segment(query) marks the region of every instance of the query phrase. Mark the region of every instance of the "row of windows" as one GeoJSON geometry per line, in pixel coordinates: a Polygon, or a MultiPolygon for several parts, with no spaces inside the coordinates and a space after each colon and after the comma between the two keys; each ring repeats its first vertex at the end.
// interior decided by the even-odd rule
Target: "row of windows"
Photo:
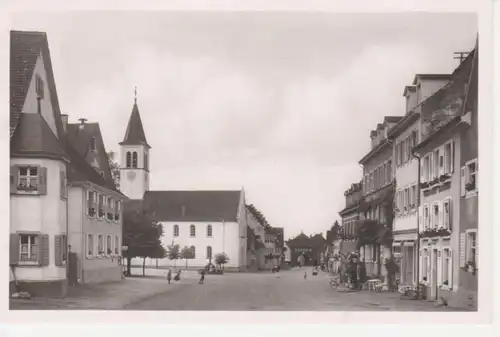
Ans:
{"type": "Polygon", "coordinates": [[[353,237],[355,234],[355,226],[356,220],[351,220],[353,221],[348,221],[344,223],[344,235],[347,237],[353,237]]]}
{"type": "Polygon", "coordinates": [[[87,201],[86,214],[90,217],[96,217],[101,220],[105,219],[109,221],[113,221],[117,222],[120,220],[121,202],[98,192],[89,190],[87,192],[87,201]]]}
{"type": "MultiPolygon", "coordinates": [[[[136,151],[130,152],[131,151],[127,151],[126,154],[126,168],[138,168],[138,155],[136,151]]],[[[144,152],[144,169],[148,170],[148,156],[146,152],[144,152]]]]}
{"type": "Polygon", "coordinates": [[[392,181],[392,172],[391,159],[373,170],[369,173],[365,174],[363,182],[365,193],[369,193],[377,190],[386,185],[392,181]]]}
{"type": "Polygon", "coordinates": [[[403,140],[397,143],[395,147],[395,160],[396,168],[412,160],[412,153],[413,149],[418,142],[418,138],[417,140],[418,135],[416,131],[412,131],[410,135],[403,140]]]}
{"type": "Polygon", "coordinates": [[[423,207],[423,226],[424,230],[435,229],[441,229],[441,228],[450,230],[452,226],[452,198],[448,198],[442,201],[435,201],[432,205],[424,204],[423,207]]]}
{"type": "Polygon", "coordinates": [[[441,177],[442,175],[449,174],[453,173],[454,169],[454,163],[455,145],[453,141],[451,141],[436,149],[434,151],[427,154],[423,157],[421,172],[421,182],[428,182],[441,177]]]}
{"type": "Polygon", "coordinates": [[[417,196],[418,198],[417,192],[418,190],[416,185],[414,185],[409,187],[396,191],[395,199],[396,209],[396,213],[404,213],[416,208],[417,204],[417,196]]]}
{"type": "Polygon", "coordinates": [[[120,243],[118,235],[114,237],[114,242],[111,235],[107,235],[104,241],[104,235],[98,233],[96,241],[94,241],[95,236],[92,234],[87,234],[87,257],[104,256],[108,256],[114,254],[119,254],[120,248],[120,243]]]}
{"type": "MultiPolygon", "coordinates": [[[[212,225],[208,224],[206,228],[206,236],[208,237],[212,237],[213,233],[213,230],[212,225]]],[[[189,231],[190,237],[196,237],[196,226],[194,225],[190,225],[189,231]]],[[[173,235],[174,237],[178,237],[179,235],[179,225],[174,225],[173,228],[173,235]]]]}

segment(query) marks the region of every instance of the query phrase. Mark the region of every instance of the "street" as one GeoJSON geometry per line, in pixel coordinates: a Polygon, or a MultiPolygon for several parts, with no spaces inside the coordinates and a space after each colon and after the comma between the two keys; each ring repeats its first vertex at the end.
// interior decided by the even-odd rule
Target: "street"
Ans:
{"type": "Polygon", "coordinates": [[[180,280],[181,284],[175,285],[176,289],[163,294],[127,305],[124,310],[217,310],[225,311],[236,310],[244,311],[251,310],[269,310],[284,311],[288,310],[313,311],[338,311],[387,310],[406,311],[410,310],[421,311],[442,311],[447,309],[436,307],[434,303],[423,301],[400,300],[398,293],[377,293],[364,291],[345,293],[332,290],[329,286],[329,279],[326,273],[321,273],[313,278],[310,268],[304,268],[276,273],[227,273],[223,275],[207,275],[203,285],[199,285],[194,278],[180,280]],[[307,279],[303,279],[306,270],[308,274],[307,279]]]}

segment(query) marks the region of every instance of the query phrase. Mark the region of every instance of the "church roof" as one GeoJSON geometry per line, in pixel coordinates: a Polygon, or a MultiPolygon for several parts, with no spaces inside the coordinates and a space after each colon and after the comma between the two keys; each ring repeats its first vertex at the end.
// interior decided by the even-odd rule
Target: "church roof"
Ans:
{"type": "Polygon", "coordinates": [[[33,74],[37,59],[40,55],[43,57],[44,65],[47,77],[47,83],[50,93],[50,98],[55,117],[57,132],[58,137],[63,135],[62,124],[60,114],[60,110],[48,43],[46,33],[42,32],[26,31],[10,31],[10,137],[12,137],[16,128],[17,128],[33,74]]]}
{"type": "Polygon", "coordinates": [[[149,144],[147,142],[143,126],[138,107],[135,101],[129,120],[124,138],[120,145],[137,145],[141,144],[146,146],[150,148],[149,144]]]}
{"type": "Polygon", "coordinates": [[[68,157],[65,152],[61,143],[54,135],[44,118],[39,113],[23,113],[19,115],[16,128],[10,142],[10,148],[11,156],[36,157],[42,158],[63,159],[68,160],[68,157]]]}
{"type": "Polygon", "coordinates": [[[142,203],[142,208],[151,214],[156,221],[164,221],[195,222],[200,221],[221,222],[223,218],[224,222],[235,222],[237,221],[242,191],[227,191],[207,190],[197,191],[199,190],[185,191],[180,190],[176,191],[146,191],[142,203]]]}

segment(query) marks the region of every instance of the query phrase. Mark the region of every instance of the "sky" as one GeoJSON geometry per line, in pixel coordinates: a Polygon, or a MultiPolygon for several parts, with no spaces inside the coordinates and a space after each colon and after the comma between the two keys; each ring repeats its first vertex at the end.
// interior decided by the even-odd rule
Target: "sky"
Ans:
{"type": "Polygon", "coordinates": [[[353,183],[361,180],[362,169],[358,162],[370,149],[369,133],[385,117],[405,114],[404,86],[411,84],[416,73],[450,73],[459,64],[453,59],[455,51],[469,51],[474,47],[477,31],[477,18],[473,13],[385,13],[225,12],[89,12],[25,12],[10,16],[12,29],[45,31],[48,37],[60,105],[71,123],[84,116],[90,122],[99,122],[107,150],[118,151],[132,109],[135,85],[138,92],[137,99],[148,142],[151,146],[151,189],[245,189],[247,201],[262,211],[271,225],[284,227],[287,239],[303,232],[307,234],[324,233],[339,217],[338,213],[345,205],[344,191],[353,183]]]}

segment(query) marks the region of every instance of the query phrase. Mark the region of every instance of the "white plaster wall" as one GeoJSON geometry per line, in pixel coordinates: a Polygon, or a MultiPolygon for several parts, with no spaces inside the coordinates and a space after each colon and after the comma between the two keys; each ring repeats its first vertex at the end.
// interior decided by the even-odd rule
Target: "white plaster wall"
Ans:
{"type": "MultiPolygon", "coordinates": [[[[173,242],[180,245],[181,249],[185,246],[195,246],[196,253],[194,259],[188,261],[188,266],[205,266],[208,262],[206,255],[207,246],[212,246],[212,259],[218,253],[225,252],[228,256],[230,260],[226,267],[237,267],[241,266],[240,262],[239,251],[240,247],[239,240],[239,224],[235,222],[201,222],[160,222],[163,226],[164,234],[161,239],[163,245],[166,249],[173,242]],[[196,237],[190,237],[190,224],[196,225],[196,237]],[[175,224],[179,225],[179,237],[173,237],[173,229],[175,224]],[[212,237],[207,237],[207,233],[206,229],[208,224],[212,224],[212,237]]],[[[158,263],[159,266],[170,266],[174,263],[166,259],[161,259],[158,263]]],[[[134,259],[132,264],[142,264],[142,259],[134,259]]],[[[178,260],[175,265],[185,265],[185,260],[178,260]]]]}
{"type": "Polygon", "coordinates": [[[49,88],[47,84],[47,75],[44,67],[43,58],[41,54],[37,60],[35,66],[22,111],[24,113],[38,113],[37,102],[36,87],[36,83],[35,79],[37,73],[43,79],[44,83],[44,99],[41,100],[41,113],[56,137],[58,137],[56,126],[55,119],[51,102],[50,97],[50,93],[49,88]]]}
{"type": "Polygon", "coordinates": [[[150,152],[142,145],[121,145],[121,160],[120,188],[121,192],[131,199],[142,199],[145,191],[149,190],[149,172],[143,169],[144,165],[144,152],[150,152]],[[136,169],[126,168],[126,151],[136,151],[138,156],[138,168],[136,169]],[[136,175],[133,180],[129,179],[127,173],[133,171],[136,175]]]}
{"type": "Polygon", "coordinates": [[[49,235],[49,266],[41,267],[16,267],[16,277],[20,280],[53,280],[66,278],[66,269],[63,267],[55,266],[54,245],[54,235],[66,234],[66,200],[60,199],[60,170],[66,170],[66,164],[62,161],[47,159],[33,159],[11,158],[10,165],[39,165],[47,168],[47,195],[19,195],[15,194],[10,196],[10,232],[13,233],[20,231],[36,232],[49,235]]]}

